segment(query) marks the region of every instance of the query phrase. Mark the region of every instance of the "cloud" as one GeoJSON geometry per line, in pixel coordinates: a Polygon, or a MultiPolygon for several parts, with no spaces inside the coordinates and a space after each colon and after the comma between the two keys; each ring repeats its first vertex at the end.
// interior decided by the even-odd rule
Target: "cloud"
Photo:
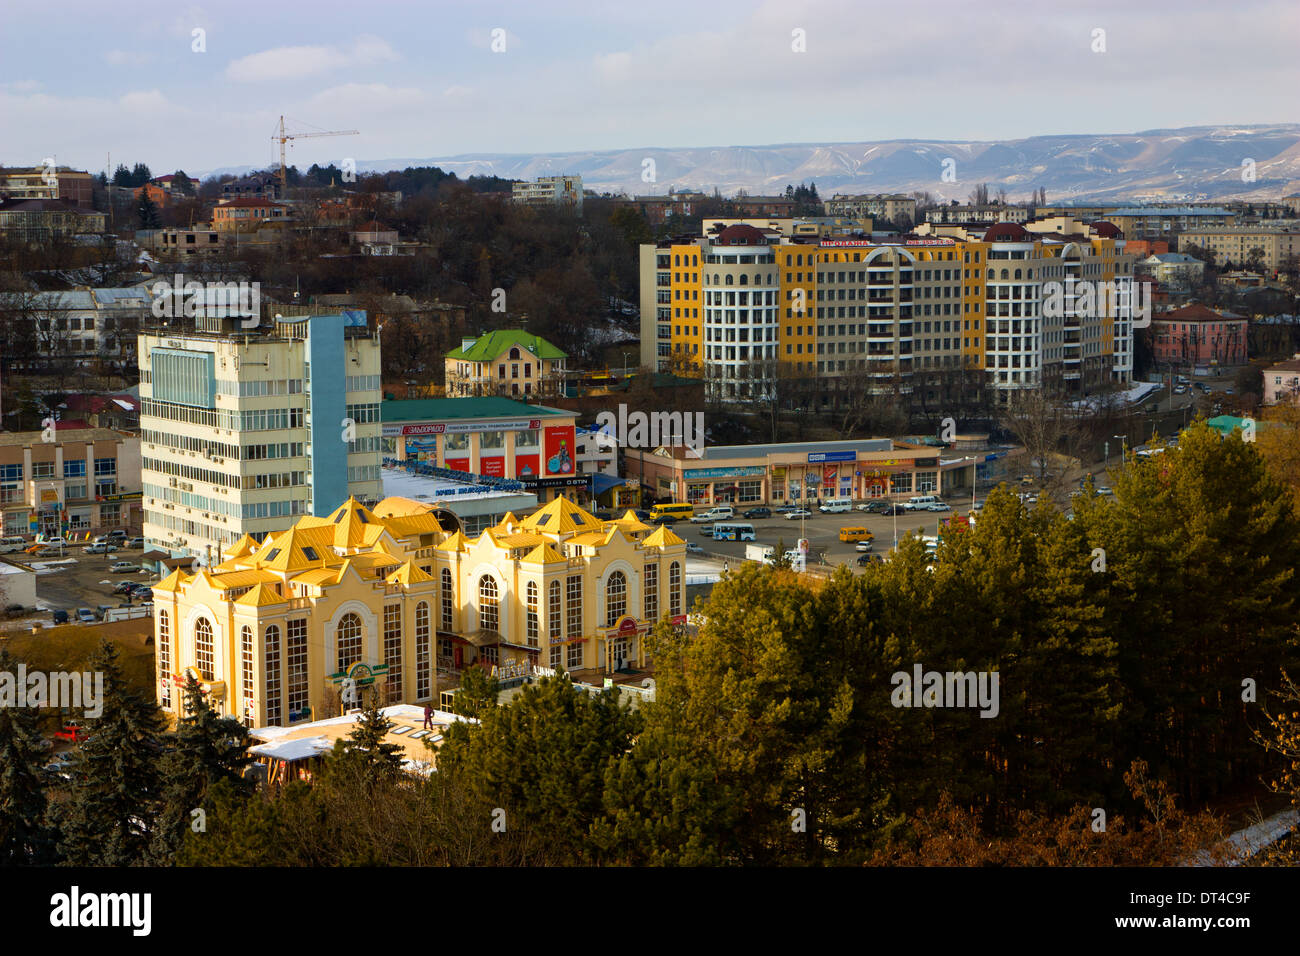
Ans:
{"type": "Polygon", "coordinates": [[[289,46],[270,49],[234,60],[227,66],[226,77],[238,82],[261,82],[303,78],[327,72],[335,73],[399,59],[397,52],[383,39],[370,35],[358,36],[350,47],[328,45],[314,46],[289,46]]]}
{"type": "Polygon", "coordinates": [[[347,83],[321,90],[307,102],[314,115],[358,116],[363,122],[366,115],[395,111],[405,111],[425,106],[430,98],[423,90],[409,87],[393,87],[380,83],[369,84],[347,83]]]}
{"type": "Polygon", "coordinates": [[[42,85],[40,81],[29,79],[28,80],[14,81],[6,83],[0,83],[0,90],[18,93],[35,93],[41,89],[42,85]]]}
{"type": "Polygon", "coordinates": [[[148,91],[135,91],[125,94],[118,99],[118,104],[121,109],[134,112],[160,112],[172,109],[173,104],[157,89],[148,91]]]}

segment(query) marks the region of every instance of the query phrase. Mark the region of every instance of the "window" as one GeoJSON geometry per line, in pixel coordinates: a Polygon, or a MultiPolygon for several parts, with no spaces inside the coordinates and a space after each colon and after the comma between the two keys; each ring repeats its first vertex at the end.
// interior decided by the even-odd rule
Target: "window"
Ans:
{"type": "Polygon", "coordinates": [[[489,575],[484,575],[479,581],[479,628],[486,631],[499,632],[499,623],[498,588],[494,579],[489,575]]]}
{"type": "Polygon", "coordinates": [[[583,649],[584,645],[581,643],[571,643],[568,647],[566,658],[566,665],[568,669],[573,670],[581,667],[583,663],[583,649]]]}
{"type": "Polygon", "coordinates": [[[65,479],[79,477],[84,477],[86,474],[86,463],[84,459],[78,460],[65,460],[63,464],[64,476],[65,479]]]}
{"type": "Polygon", "coordinates": [[[265,719],[269,725],[279,725],[282,720],[282,707],[280,661],[280,634],[278,626],[272,625],[265,630],[265,687],[266,709],[265,719]]]}
{"type": "Polygon", "coordinates": [[[243,626],[241,630],[241,659],[242,681],[242,696],[246,721],[251,724],[251,716],[248,710],[248,704],[252,699],[254,694],[253,673],[253,640],[251,627],[243,626]]]}
{"type": "Polygon", "coordinates": [[[162,683],[160,700],[162,707],[170,707],[172,679],[171,672],[171,655],[169,617],[167,610],[160,610],[158,618],[158,654],[160,679],[162,683]]]}
{"type": "Polygon", "coordinates": [[[538,588],[536,582],[529,582],[526,587],[526,636],[528,645],[532,647],[539,647],[539,641],[538,588]]]}
{"type": "Polygon", "coordinates": [[[670,564],[669,573],[669,615],[675,618],[681,614],[682,593],[681,588],[681,564],[675,561],[670,564]]]}
{"type": "Polygon", "coordinates": [[[453,628],[453,614],[454,608],[453,581],[451,571],[445,568],[441,572],[441,629],[450,632],[453,628]]]}
{"type": "Polygon", "coordinates": [[[117,462],[116,458],[96,458],[94,461],[94,472],[96,477],[107,476],[115,476],[117,473],[117,462]]]}
{"type": "Polygon", "coordinates": [[[583,636],[583,578],[575,575],[567,578],[566,587],[566,601],[567,635],[569,639],[579,638],[583,636]]]}
{"type": "Polygon", "coordinates": [[[402,674],[402,632],[401,607],[398,603],[384,606],[384,660],[387,667],[386,697],[389,704],[399,703],[403,697],[402,674]]]}
{"type": "Polygon", "coordinates": [[[626,612],[627,590],[626,576],[620,571],[616,571],[609,575],[606,585],[606,626],[613,626],[626,612]]]}
{"type": "Polygon", "coordinates": [[[204,617],[200,617],[195,623],[195,666],[204,681],[210,682],[214,680],[214,649],[212,624],[204,617]]]}
{"type": "Polygon", "coordinates": [[[427,602],[421,602],[416,606],[415,615],[416,686],[416,700],[427,700],[431,694],[430,639],[429,610],[427,602]]]}
{"type": "Polygon", "coordinates": [[[288,703],[290,720],[301,719],[309,717],[308,695],[307,626],[307,619],[290,620],[287,625],[286,658],[288,677],[288,703]]]}
{"type": "Polygon", "coordinates": [[[644,608],[644,619],[654,623],[658,617],[658,590],[657,586],[658,566],[653,564],[647,564],[644,568],[643,580],[644,608]]]}
{"type": "Polygon", "coordinates": [[[363,635],[362,622],[356,613],[348,613],[342,617],[336,629],[337,663],[336,670],[341,673],[345,672],[362,657],[363,635]]]}
{"type": "Polygon", "coordinates": [[[48,462],[33,462],[32,468],[34,480],[51,479],[55,477],[55,464],[52,460],[48,462]]]}

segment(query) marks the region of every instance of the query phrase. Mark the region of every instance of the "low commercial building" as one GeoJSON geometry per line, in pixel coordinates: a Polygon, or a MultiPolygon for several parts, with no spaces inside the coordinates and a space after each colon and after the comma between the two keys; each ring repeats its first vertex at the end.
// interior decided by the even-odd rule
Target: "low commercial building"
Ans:
{"type": "Polygon", "coordinates": [[[343,714],[345,688],[372,686],[384,705],[435,703],[440,679],[454,681],[466,666],[497,667],[504,675],[544,667],[588,674],[640,671],[650,663],[643,637],[663,617],[685,624],[685,542],[666,527],[652,528],[630,515],[604,522],[562,497],[522,521],[512,517],[474,537],[442,527],[431,504],[390,497],[369,510],[351,498],[330,515],[305,517],[259,544],[247,535],[224,552],[222,563],[190,573],[179,568],[153,588],[158,702],[170,714],[179,715],[186,676],[197,678],[217,712],[239,716],[252,727],[285,726],[343,714]]]}
{"type": "Polygon", "coordinates": [[[707,447],[699,458],[686,448],[624,449],[624,474],[638,481],[646,494],[660,500],[684,501],[699,506],[727,503],[742,505],[772,505],[795,504],[814,506],[828,498],[851,498],[856,501],[926,494],[944,495],[973,487],[976,459],[952,454],[945,458],[942,449],[885,438],[843,441],[707,447]]]}
{"type": "Polygon", "coordinates": [[[1200,283],[1204,275],[1204,263],[1192,256],[1181,253],[1160,253],[1137,260],[1134,267],[1135,276],[1152,278],[1171,289],[1184,289],[1200,283]]]}
{"type": "Polygon", "coordinates": [[[29,243],[47,243],[55,239],[68,238],[80,235],[99,235],[105,231],[106,218],[105,214],[56,199],[0,199],[0,234],[7,239],[29,243]]]}
{"type": "Polygon", "coordinates": [[[102,428],[0,433],[0,500],[5,535],[45,534],[51,536],[86,531],[137,530],[142,526],[141,497],[141,453],[139,436],[102,428]]]}
{"type": "Polygon", "coordinates": [[[384,401],[381,406],[383,454],[388,457],[488,478],[515,479],[543,502],[576,489],[590,490],[590,478],[578,472],[575,429],[576,413],[497,397],[384,401]]]}
{"type": "Polygon", "coordinates": [[[514,202],[532,205],[571,205],[580,214],[582,210],[583,200],[583,186],[581,176],[550,176],[539,178],[532,182],[516,182],[512,184],[512,198],[514,202]]]}

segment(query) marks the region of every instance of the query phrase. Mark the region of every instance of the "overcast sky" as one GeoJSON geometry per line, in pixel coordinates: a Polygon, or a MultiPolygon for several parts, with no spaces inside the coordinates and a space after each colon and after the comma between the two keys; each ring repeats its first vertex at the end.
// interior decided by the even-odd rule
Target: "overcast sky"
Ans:
{"type": "Polygon", "coordinates": [[[1065,133],[1118,133],[1183,126],[1300,121],[1300,4],[1294,0],[1104,0],[1087,3],[943,0],[777,0],[773,2],[633,0],[442,3],[437,0],[215,0],[205,3],[70,0],[6,5],[0,35],[0,164],[30,165],[55,155],[59,163],[97,171],[111,163],[146,161],[155,173],[271,162],[276,153],[271,137],[279,113],[298,131],[357,129],[361,136],[301,140],[288,153],[300,167],[350,157],[360,161],[491,152],[527,153],[628,148],[857,141],[897,138],[996,139],[1065,133]],[[493,30],[504,31],[504,52],[493,51],[493,30]],[[203,29],[206,52],[195,52],[194,30],[203,29]],[[1105,52],[1094,52],[1098,30],[1104,30],[1105,52]]]}

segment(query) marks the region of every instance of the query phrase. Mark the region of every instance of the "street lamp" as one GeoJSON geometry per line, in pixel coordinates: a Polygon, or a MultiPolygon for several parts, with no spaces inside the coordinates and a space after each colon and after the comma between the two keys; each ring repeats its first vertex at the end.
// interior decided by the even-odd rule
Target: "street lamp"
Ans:
{"type": "Polygon", "coordinates": [[[1121,460],[1126,463],[1126,436],[1120,435],[1113,435],[1112,437],[1121,440],[1121,460]]]}

